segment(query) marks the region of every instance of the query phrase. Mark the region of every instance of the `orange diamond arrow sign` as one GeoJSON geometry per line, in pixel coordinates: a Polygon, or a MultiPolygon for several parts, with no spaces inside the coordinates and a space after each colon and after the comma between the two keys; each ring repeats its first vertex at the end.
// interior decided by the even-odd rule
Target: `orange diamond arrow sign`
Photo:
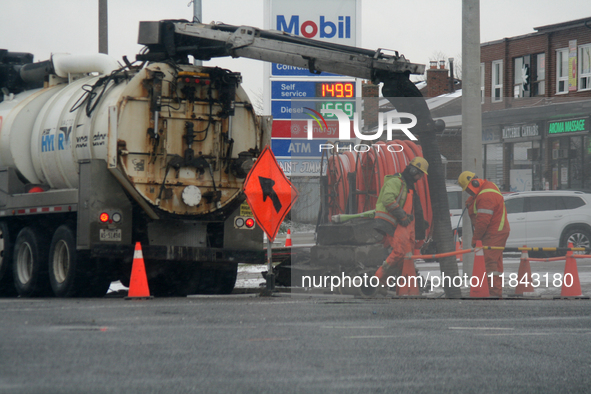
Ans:
{"type": "Polygon", "coordinates": [[[283,172],[270,148],[266,146],[250,171],[246,179],[244,186],[244,193],[257,221],[271,242],[275,239],[280,225],[298,197],[298,191],[292,185],[283,172]]]}

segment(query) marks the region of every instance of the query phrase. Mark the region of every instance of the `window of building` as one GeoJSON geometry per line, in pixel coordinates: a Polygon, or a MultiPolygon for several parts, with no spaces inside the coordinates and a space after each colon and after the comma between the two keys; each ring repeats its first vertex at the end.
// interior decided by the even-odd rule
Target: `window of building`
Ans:
{"type": "Polygon", "coordinates": [[[556,90],[556,94],[563,94],[568,93],[568,69],[569,71],[568,62],[568,48],[564,48],[556,51],[556,77],[557,81],[556,90]]]}
{"type": "Polygon", "coordinates": [[[579,56],[578,60],[579,64],[579,90],[591,90],[591,44],[579,47],[579,56]]]}
{"type": "Polygon", "coordinates": [[[503,97],[502,98],[503,90],[503,60],[492,61],[492,81],[491,85],[492,89],[492,102],[498,102],[502,101],[503,97]]]}
{"type": "Polygon", "coordinates": [[[484,63],[481,63],[480,66],[480,78],[481,98],[481,104],[484,104],[485,94],[485,67],[484,63]]]}
{"type": "Polygon", "coordinates": [[[514,59],[514,76],[513,93],[513,97],[516,98],[525,97],[528,89],[527,83],[529,72],[529,65],[524,63],[524,57],[518,57],[514,59]]]}
{"type": "Polygon", "coordinates": [[[545,55],[543,52],[538,54],[530,55],[514,58],[514,67],[513,98],[543,96],[545,93],[545,55]]]}
{"type": "Polygon", "coordinates": [[[485,178],[493,182],[503,190],[505,189],[503,178],[503,144],[502,143],[498,144],[489,144],[483,145],[484,151],[483,155],[484,159],[485,178]]]}
{"type": "Polygon", "coordinates": [[[545,53],[540,53],[532,56],[531,75],[531,90],[532,96],[541,96],[545,95],[545,53]]]}

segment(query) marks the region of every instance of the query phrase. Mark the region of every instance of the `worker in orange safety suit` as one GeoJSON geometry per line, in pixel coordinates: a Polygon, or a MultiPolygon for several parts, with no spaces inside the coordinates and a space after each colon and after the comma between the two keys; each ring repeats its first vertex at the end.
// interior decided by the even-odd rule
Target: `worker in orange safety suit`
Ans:
{"type": "Polygon", "coordinates": [[[427,174],[428,162],[422,157],[417,156],[411,160],[403,172],[386,176],[376,204],[375,221],[374,229],[384,235],[384,246],[390,246],[392,250],[383,264],[377,271],[375,275],[379,278],[382,283],[386,282],[388,275],[401,275],[405,255],[413,251],[415,242],[415,233],[424,234],[424,227],[425,223],[419,198],[414,189],[414,184],[427,174]]]}
{"type": "MultiPolygon", "coordinates": [[[[473,227],[472,247],[475,246],[476,241],[480,240],[483,246],[495,246],[504,247],[509,236],[510,227],[507,217],[504,199],[498,188],[494,183],[484,179],[479,179],[472,171],[464,171],[459,175],[458,184],[471,196],[466,200],[466,205],[473,227]]],[[[503,263],[503,250],[484,250],[485,267],[487,274],[490,296],[495,297],[502,297],[502,285],[500,275],[504,272],[503,263]]]]}

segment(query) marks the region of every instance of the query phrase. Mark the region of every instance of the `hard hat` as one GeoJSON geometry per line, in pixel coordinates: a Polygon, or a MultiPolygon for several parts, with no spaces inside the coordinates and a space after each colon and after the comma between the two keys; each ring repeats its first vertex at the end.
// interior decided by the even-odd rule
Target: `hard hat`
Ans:
{"type": "Polygon", "coordinates": [[[458,183],[461,188],[462,186],[462,190],[465,191],[469,184],[471,180],[475,178],[476,174],[470,171],[464,171],[459,175],[458,179],[458,183]]]}
{"type": "Polygon", "coordinates": [[[423,172],[426,175],[428,175],[427,171],[429,166],[428,162],[422,157],[418,156],[416,156],[411,160],[409,164],[423,172]]]}

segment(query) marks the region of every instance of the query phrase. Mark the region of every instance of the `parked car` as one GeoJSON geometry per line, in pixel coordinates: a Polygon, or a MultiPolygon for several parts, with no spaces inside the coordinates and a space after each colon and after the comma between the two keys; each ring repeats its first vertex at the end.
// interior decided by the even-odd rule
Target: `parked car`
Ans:
{"type": "Polygon", "coordinates": [[[458,228],[458,231],[461,236],[462,226],[461,217],[464,205],[462,201],[462,189],[459,185],[455,184],[447,184],[446,187],[447,191],[447,195],[450,212],[450,216],[452,228],[454,231],[458,228]],[[458,227],[459,222],[459,229],[458,227]]]}
{"type": "Polygon", "coordinates": [[[570,241],[576,247],[591,247],[591,193],[576,191],[530,191],[506,194],[504,198],[511,230],[506,247],[520,247],[525,245],[529,247],[566,247],[570,241]]]}

